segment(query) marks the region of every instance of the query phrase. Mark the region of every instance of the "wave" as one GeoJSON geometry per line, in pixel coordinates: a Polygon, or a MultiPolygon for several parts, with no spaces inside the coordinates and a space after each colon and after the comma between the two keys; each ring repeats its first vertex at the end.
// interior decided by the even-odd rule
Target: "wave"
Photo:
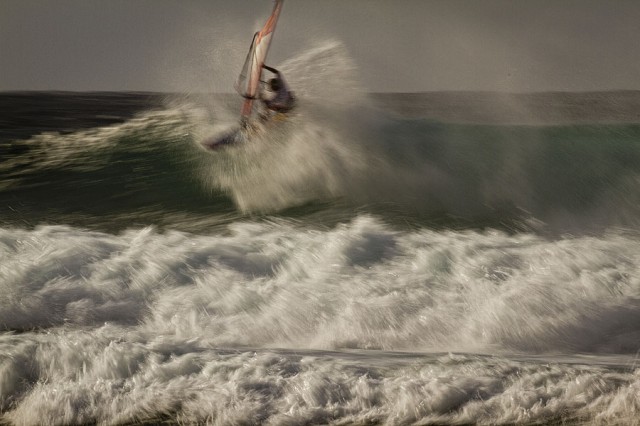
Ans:
{"type": "Polygon", "coordinates": [[[637,245],[640,126],[625,124],[522,126],[443,123],[390,115],[383,104],[376,107],[360,86],[358,72],[344,47],[333,41],[308,50],[280,67],[297,90],[301,105],[296,114],[264,136],[234,150],[211,154],[200,147],[201,140],[235,123],[237,104],[222,97],[173,96],[160,107],[106,126],[40,133],[40,125],[18,133],[32,135],[0,146],[0,422],[19,424],[64,423],[392,423],[634,423],[639,410],[637,354],[640,335],[640,260],[637,245]]]}
{"type": "Polygon", "coordinates": [[[139,423],[269,423],[273,424],[330,423],[451,423],[534,424],[557,422],[575,424],[591,422],[637,424],[638,369],[630,365],[614,367],[601,365],[562,364],[453,354],[429,356],[377,353],[374,359],[366,354],[274,351],[227,351],[202,348],[195,343],[170,340],[127,342],[116,339],[105,326],[89,341],[87,334],[68,334],[65,340],[42,336],[38,346],[19,344],[14,349],[15,356],[1,366],[0,377],[5,403],[14,402],[1,419],[16,424],[65,423],[74,424],[98,422],[108,424],[139,423]]]}
{"type": "Polygon", "coordinates": [[[300,107],[292,117],[249,144],[217,154],[203,151],[200,141],[236,123],[236,102],[220,97],[175,96],[165,102],[165,108],[141,113],[126,122],[67,134],[45,133],[12,143],[13,153],[0,161],[0,196],[7,207],[2,214],[9,223],[16,223],[17,217],[31,217],[30,223],[66,223],[58,218],[71,208],[81,216],[142,217],[140,225],[164,223],[163,216],[195,215],[194,222],[207,215],[275,215],[306,220],[308,210],[298,206],[315,205],[329,216],[354,217],[354,211],[371,213],[393,220],[430,227],[566,232],[583,234],[615,227],[637,229],[640,203],[640,150],[636,142],[640,135],[639,124],[519,126],[440,123],[424,119],[411,119],[390,115],[381,104],[375,104],[358,84],[358,73],[344,46],[332,41],[309,50],[280,66],[299,93],[300,107]]]}
{"type": "Polygon", "coordinates": [[[0,325],[4,330],[20,331],[65,326],[97,326],[106,322],[136,327],[139,332],[203,340],[216,347],[239,346],[320,349],[356,349],[466,351],[634,353],[640,336],[638,295],[640,291],[636,236],[613,233],[604,238],[578,237],[549,240],[528,234],[513,236],[495,231],[487,233],[470,232],[400,231],[365,215],[348,224],[325,230],[314,230],[288,223],[235,222],[224,234],[207,236],[176,232],[159,233],[150,228],[127,231],[117,236],[62,227],[41,227],[32,231],[3,229],[0,234],[2,302],[0,325]]]}
{"type": "Polygon", "coordinates": [[[637,344],[640,334],[637,235],[617,232],[598,237],[545,238],[531,234],[511,235],[501,232],[401,230],[367,215],[331,228],[278,220],[273,222],[235,221],[221,232],[202,235],[148,228],[131,229],[116,235],[62,226],[41,226],[32,230],[0,228],[0,409],[1,421],[17,424],[174,422],[191,423],[353,423],[382,422],[483,423],[609,422],[633,424],[638,408],[637,344]]]}
{"type": "Polygon", "coordinates": [[[428,221],[441,217],[467,224],[502,224],[511,229],[536,229],[542,222],[547,228],[575,232],[618,226],[637,228],[640,190],[640,151],[635,143],[640,135],[640,126],[636,124],[557,125],[551,126],[451,124],[393,116],[372,101],[358,83],[360,76],[347,51],[340,43],[330,42],[309,50],[282,65],[294,87],[300,88],[301,106],[294,117],[251,145],[220,156],[207,158],[203,179],[230,194],[243,212],[275,211],[312,200],[339,199],[352,206],[366,206],[378,215],[392,204],[394,212],[405,211],[408,216],[428,221]]]}

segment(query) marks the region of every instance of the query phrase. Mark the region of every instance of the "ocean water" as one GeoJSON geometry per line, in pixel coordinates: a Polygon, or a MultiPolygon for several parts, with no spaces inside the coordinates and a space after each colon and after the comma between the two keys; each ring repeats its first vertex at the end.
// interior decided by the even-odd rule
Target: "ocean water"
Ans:
{"type": "Polygon", "coordinates": [[[357,424],[640,424],[640,95],[633,92],[513,95],[484,93],[368,94],[359,84],[358,72],[341,46],[335,42],[312,49],[281,65],[301,103],[295,114],[244,145],[213,153],[202,150],[200,142],[235,125],[239,103],[235,96],[190,94],[17,92],[0,94],[0,423],[17,424],[357,424]]]}

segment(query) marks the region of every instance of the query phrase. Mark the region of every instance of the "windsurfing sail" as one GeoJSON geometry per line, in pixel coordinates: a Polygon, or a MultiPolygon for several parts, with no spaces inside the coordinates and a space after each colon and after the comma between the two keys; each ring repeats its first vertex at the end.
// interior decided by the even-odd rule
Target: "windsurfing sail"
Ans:
{"type": "Polygon", "coordinates": [[[261,30],[255,33],[246,59],[244,65],[235,85],[237,92],[246,99],[241,110],[243,119],[247,119],[250,115],[252,111],[253,100],[257,98],[262,72],[262,66],[264,65],[271,41],[284,0],[276,0],[274,8],[269,18],[261,30]]]}

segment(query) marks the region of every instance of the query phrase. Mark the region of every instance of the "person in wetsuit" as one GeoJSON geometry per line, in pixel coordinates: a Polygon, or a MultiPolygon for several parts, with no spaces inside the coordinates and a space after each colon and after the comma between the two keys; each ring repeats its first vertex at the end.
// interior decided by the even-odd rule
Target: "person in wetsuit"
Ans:
{"type": "Polygon", "coordinates": [[[295,98],[293,94],[289,89],[281,73],[277,69],[264,65],[263,68],[273,73],[274,77],[267,82],[267,90],[261,92],[260,98],[267,109],[281,113],[286,113],[292,110],[295,105],[295,98]]]}

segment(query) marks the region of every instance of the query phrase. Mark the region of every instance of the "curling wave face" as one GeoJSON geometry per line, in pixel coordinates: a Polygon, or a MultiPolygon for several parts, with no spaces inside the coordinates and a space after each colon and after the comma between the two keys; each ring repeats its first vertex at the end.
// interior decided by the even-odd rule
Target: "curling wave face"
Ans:
{"type": "MultiPolygon", "coordinates": [[[[68,223],[70,209],[74,214],[75,223],[103,230],[123,229],[117,218],[138,216],[140,225],[167,225],[183,215],[180,228],[191,231],[204,229],[212,224],[206,218],[224,215],[274,214],[305,219],[311,204],[323,211],[313,219],[323,221],[322,214],[349,220],[357,210],[420,226],[475,229],[488,227],[508,230],[584,234],[619,227],[637,229],[640,203],[640,126],[636,124],[601,124],[509,125],[434,122],[428,119],[394,116],[367,96],[358,84],[356,69],[343,46],[332,41],[312,49],[280,66],[296,89],[301,105],[291,117],[243,146],[211,155],[200,148],[202,140],[235,124],[238,100],[234,97],[168,96],[163,107],[141,113],[120,123],[67,133],[48,131],[0,147],[6,153],[0,162],[0,214],[7,223],[57,223],[68,223]],[[197,229],[188,222],[204,224],[197,229]]],[[[409,99],[399,94],[387,104],[409,99]]]]}

